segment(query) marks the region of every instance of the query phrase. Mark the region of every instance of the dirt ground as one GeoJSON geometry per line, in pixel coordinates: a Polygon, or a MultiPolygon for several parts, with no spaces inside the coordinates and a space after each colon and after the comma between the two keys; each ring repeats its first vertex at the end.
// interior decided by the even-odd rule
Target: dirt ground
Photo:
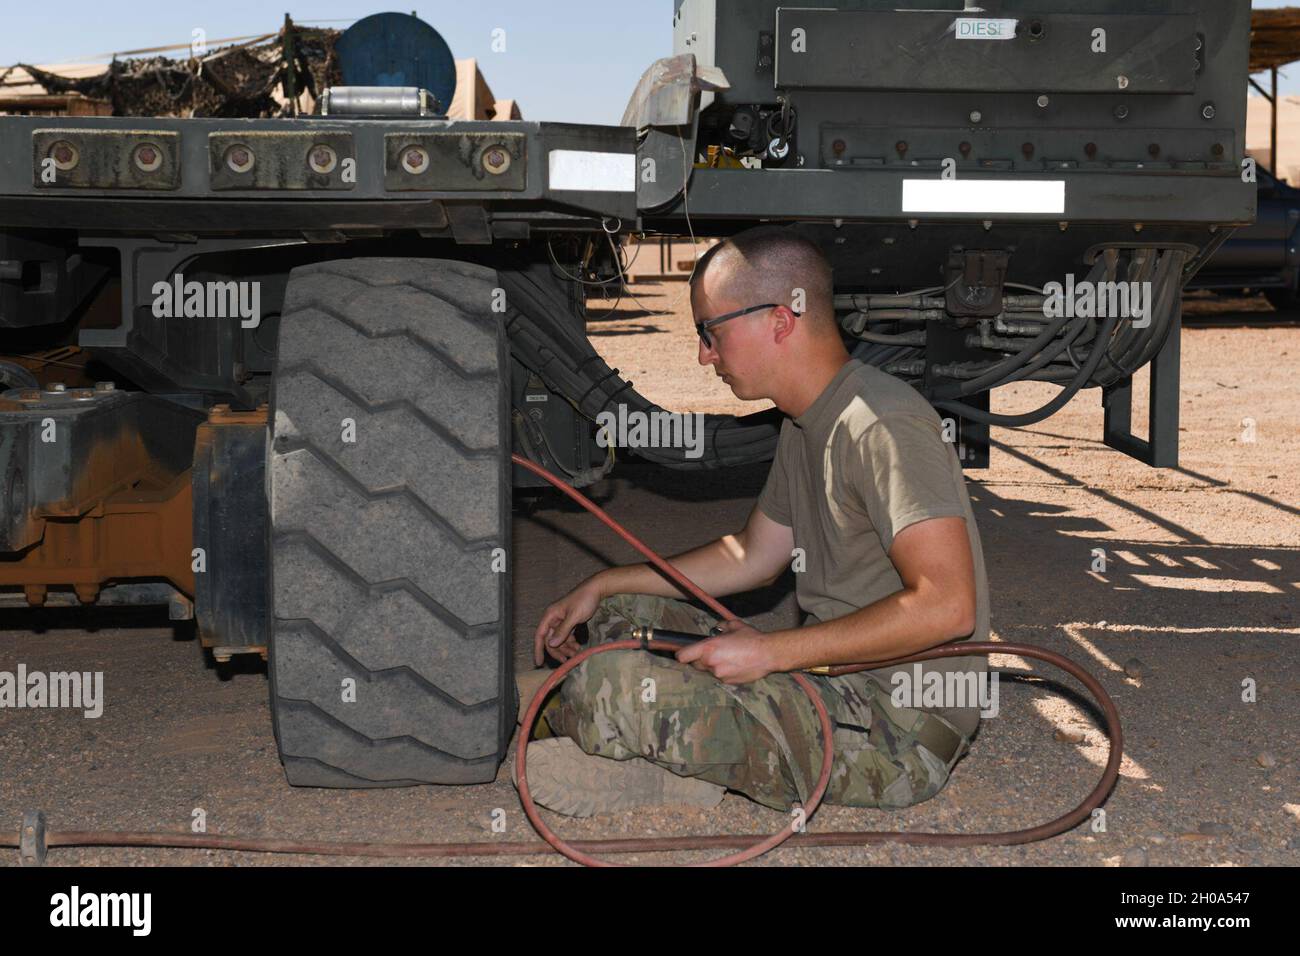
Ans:
{"type": "MultiPolygon", "coordinates": [[[[1295,419],[1300,326],[1258,299],[1191,305],[1184,334],[1181,468],[1155,471],[1102,445],[1100,393],[1084,392],[1052,419],[1024,430],[994,429],[990,469],[967,472],[989,570],[995,639],[1035,643],[1070,656],[1098,676],[1121,711],[1126,746],[1120,781],[1107,803],[1104,831],[1086,824],[1047,842],[1018,847],[953,849],[896,846],[779,849],[756,865],[914,864],[929,865],[1294,865],[1300,861],[1300,508],[1300,427],[1295,419]],[[1098,547],[1108,556],[1105,572],[1091,569],[1098,547]],[[1243,681],[1255,687],[1255,701],[1243,701],[1243,681]]],[[[505,767],[491,786],[360,791],[294,790],[284,782],[272,736],[264,666],[214,666],[187,635],[156,616],[17,611],[0,615],[0,668],[104,670],[108,705],[97,721],[69,711],[0,711],[0,825],[16,828],[24,808],[42,808],[54,829],[189,829],[195,809],[205,811],[208,832],[289,838],[456,841],[532,839],[505,767]],[[505,811],[506,832],[492,832],[493,810],[505,811]]],[[[901,813],[824,807],[809,821],[809,830],[896,829],[963,832],[1014,829],[1046,821],[1077,805],[1095,784],[1106,758],[1105,736],[1071,680],[1013,656],[993,658],[1001,674],[1001,706],[938,797],[901,813]]],[[[610,315],[593,314],[590,330],[597,348],[650,398],[680,411],[753,411],[698,362],[682,282],[639,282],[610,315]]],[[[699,476],[631,466],[593,489],[593,498],[666,554],[740,527],[764,479],[765,466],[699,476]]],[[[589,516],[549,498],[515,520],[517,666],[528,668],[533,626],[545,604],[606,563],[633,561],[634,554],[589,516]]],[[[729,794],[719,809],[624,813],[579,821],[547,816],[560,833],[574,837],[775,831],[789,818],[729,794]]],[[[312,864],[334,859],[176,850],[52,849],[51,864],[312,864]]],[[[795,610],[788,580],[731,605],[763,629],[793,623],[795,610]]],[[[1033,383],[999,391],[994,410],[1025,411],[1052,395],[1053,386],[1033,383]]],[[[517,859],[523,865],[568,865],[555,856],[517,859]]],[[[640,861],[693,860],[692,854],[668,854],[640,861]]]]}

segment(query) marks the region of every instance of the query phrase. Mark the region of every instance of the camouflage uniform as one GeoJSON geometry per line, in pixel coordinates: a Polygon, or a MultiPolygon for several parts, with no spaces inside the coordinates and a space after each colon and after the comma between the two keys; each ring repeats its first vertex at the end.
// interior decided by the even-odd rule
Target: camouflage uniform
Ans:
{"type": "MultiPolygon", "coordinates": [[[[763,805],[782,810],[807,801],[821,766],[820,723],[806,695],[789,674],[777,673],[744,685],[729,685],[666,654],[627,649],[593,656],[573,671],[543,713],[552,731],[573,738],[587,753],[620,760],[640,756],[683,776],[697,777],[743,793],[763,805]],[[646,678],[653,679],[654,701],[650,697],[646,678]]],[[[839,677],[804,675],[815,685],[827,707],[833,724],[834,763],[825,802],[850,806],[900,808],[927,800],[943,787],[953,766],[970,747],[965,736],[947,766],[915,739],[927,720],[952,726],[933,713],[889,707],[889,693],[863,672],[839,677]]],[[[604,600],[589,623],[591,645],[628,638],[633,623],[705,635],[717,621],[711,614],[678,600],[621,593],[604,600]]]]}

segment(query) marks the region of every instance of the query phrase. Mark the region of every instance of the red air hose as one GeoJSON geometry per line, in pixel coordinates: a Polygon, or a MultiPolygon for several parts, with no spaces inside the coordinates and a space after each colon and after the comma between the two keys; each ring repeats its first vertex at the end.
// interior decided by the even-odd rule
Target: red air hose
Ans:
{"type": "MultiPolygon", "coordinates": [[[[1082,681],[1104,710],[1111,747],[1107,764],[1100,783],[1083,803],[1059,819],[1026,830],[978,834],[894,833],[884,832],[837,833],[832,836],[863,843],[889,841],[951,845],[1006,844],[1033,842],[1067,831],[1089,817],[1091,811],[1101,804],[1116,781],[1122,757],[1122,733],[1117,709],[1099,681],[1068,659],[1034,646],[1006,643],[968,642],[945,645],[897,660],[827,667],[826,674],[833,676],[945,657],[1000,653],[1031,657],[1057,665],[1082,681]]],[[[526,783],[526,746],[545,697],[572,669],[594,654],[615,650],[642,648],[672,651],[678,646],[666,642],[626,640],[596,645],[569,659],[547,679],[534,696],[521,724],[516,759],[520,796],[526,815],[543,838],[565,856],[585,865],[609,865],[562,841],[539,816],[526,783]]],[[[585,508],[646,557],[684,591],[690,593],[727,620],[736,620],[735,615],[609,516],[593,501],[542,467],[514,453],[512,461],[543,478],[585,508]]],[[[804,813],[809,818],[820,803],[829,781],[833,760],[832,729],[826,708],[815,688],[802,674],[791,674],[813,703],[820,721],[823,758],[820,776],[804,813]]],[[[793,836],[797,829],[791,826],[739,853],[696,865],[723,866],[743,862],[766,852],[793,836]]]]}
{"type": "MultiPolygon", "coordinates": [[[[564,842],[542,821],[529,792],[526,777],[526,746],[544,698],[571,670],[592,655],[622,649],[676,650],[678,645],[666,642],[627,640],[592,646],[567,661],[548,678],[529,704],[520,727],[516,763],[521,801],[528,819],[547,842],[409,843],[299,841],[206,834],[122,831],[52,831],[34,836],[28,832],[27,846],[38,842],[42,859],[46,846],[139,846],[216,849],[293,854],[387,858],[501,856],[535,855],[553,849],[585,865],[609,865],[591,853],[636,853],[712,849],[739,849],[735,853],[697,865],[725,866],[750,860],[787,841],[800,846],[860,846],[886,842],[943,846],[1012,845],[1039,841],[1064,832],[1084,821],[1103,802],[1117,780],[1122,756],[1122,733],[1118,710],[1097,679],[1068,658],[1032,645],[995,642],[948,644],[906,658],[827,668],[831,676],[952,656],[1008,654],[1044,661],[1065,670],[1081,682],[1103,710],[1110,747],[1107,764],[1098,783],[1081,804],[1063,816],[1037,826],[1014,831],[956,834],[886,831],[799,832],[793,825],[763,839],[754,835],[636,838],[564,842]]],[[[588,510],[657,566],[674,582],[728,620],[737,619],[727,609],[605,513],[596,504],[549,471],[515,453],[513,462],[540,476],[588,510]]],[[[809,819],[825,794],[833,761],[831,720],[820,696],[803,674],[791,674],[808,696],[819,716],[823,754],[820,776],[803,812],[809,819]]],[[[22,830],[17,837],[0,836],[0,846],[23,847],[22,830]]]]}

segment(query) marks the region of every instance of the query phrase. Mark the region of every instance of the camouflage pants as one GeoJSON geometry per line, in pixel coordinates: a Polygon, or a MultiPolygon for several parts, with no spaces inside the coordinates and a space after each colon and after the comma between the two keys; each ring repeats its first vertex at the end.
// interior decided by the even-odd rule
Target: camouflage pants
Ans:
{"type": "MultiPolygon", "coordinates": [[[[780,811],[808,800],[821,766],[820,724],[809,699],[790,674],[776,673],[745,685],[729,685],[670,656],[634,649],[595,655],[572,672],[543,714],[553,732],[573,738],[586,753],[622,760],[641,756],[679,775],[701,778],[739,792],[780,811]]],[[[915,740],[927,720],[952,726],[931,713],[889,707],[889,693],[861,672],[839,677],[808,675],[825,703],[834,726],[832,774],[825,801],[831,804],[899,809],[929,799],[945,785],[951,769],[970,746],[966,737],[946,764],[915,740]]],[[[718,620],[682,601],[621,593],[604,600],[588,625],[591,645],[628,638],[634,623],[705,635],[718,620]]]]}

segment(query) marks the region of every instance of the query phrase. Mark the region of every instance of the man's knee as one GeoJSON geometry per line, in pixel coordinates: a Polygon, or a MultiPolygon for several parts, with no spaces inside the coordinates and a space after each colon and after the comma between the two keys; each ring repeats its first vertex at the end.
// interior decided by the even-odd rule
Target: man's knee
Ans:
{"type": "Polygon", "coordinates": [[[678,662],[674,658],[636,649],[620,649],[595,654],[579,665],[562,686],[562,695],[577,707],[610,712],[624,711],[642,714],[649,711],[678,709],[733,708],[737,704],[724,685],[710,674],[678,662]]]}
{"type": "Polygon", "coordinates": [[[651,655],[646,651],[624,649],[594,654],[575,669],[564,682],[561,689],[562,697],[579,709],[611,711],[629,705],[644,676],[654,664],[651,655]]]}
{"type": "Polygon", "coordinates": [[[649,657],[646,651],[618,650],[594,655],[578,666],[561,686],[559,699],[548,717],[548,724],[558,734],[573,738],[586,753],[620,759],[639,755],[639,729],[634,696],[639,674],[646,666],[639,658],[649,657]]]}
{"type": "Polygon", "coordinates": [[[714,677],[676,661],[636,650],[616,650],[594,655],[576,669],[562,688],[563,732],[575,739],[588,752],[621,758],[636,755],[670,765],[697,768],[710,765],[743,763],[747,758],[748,740],[736,701],[714,677]]]}

